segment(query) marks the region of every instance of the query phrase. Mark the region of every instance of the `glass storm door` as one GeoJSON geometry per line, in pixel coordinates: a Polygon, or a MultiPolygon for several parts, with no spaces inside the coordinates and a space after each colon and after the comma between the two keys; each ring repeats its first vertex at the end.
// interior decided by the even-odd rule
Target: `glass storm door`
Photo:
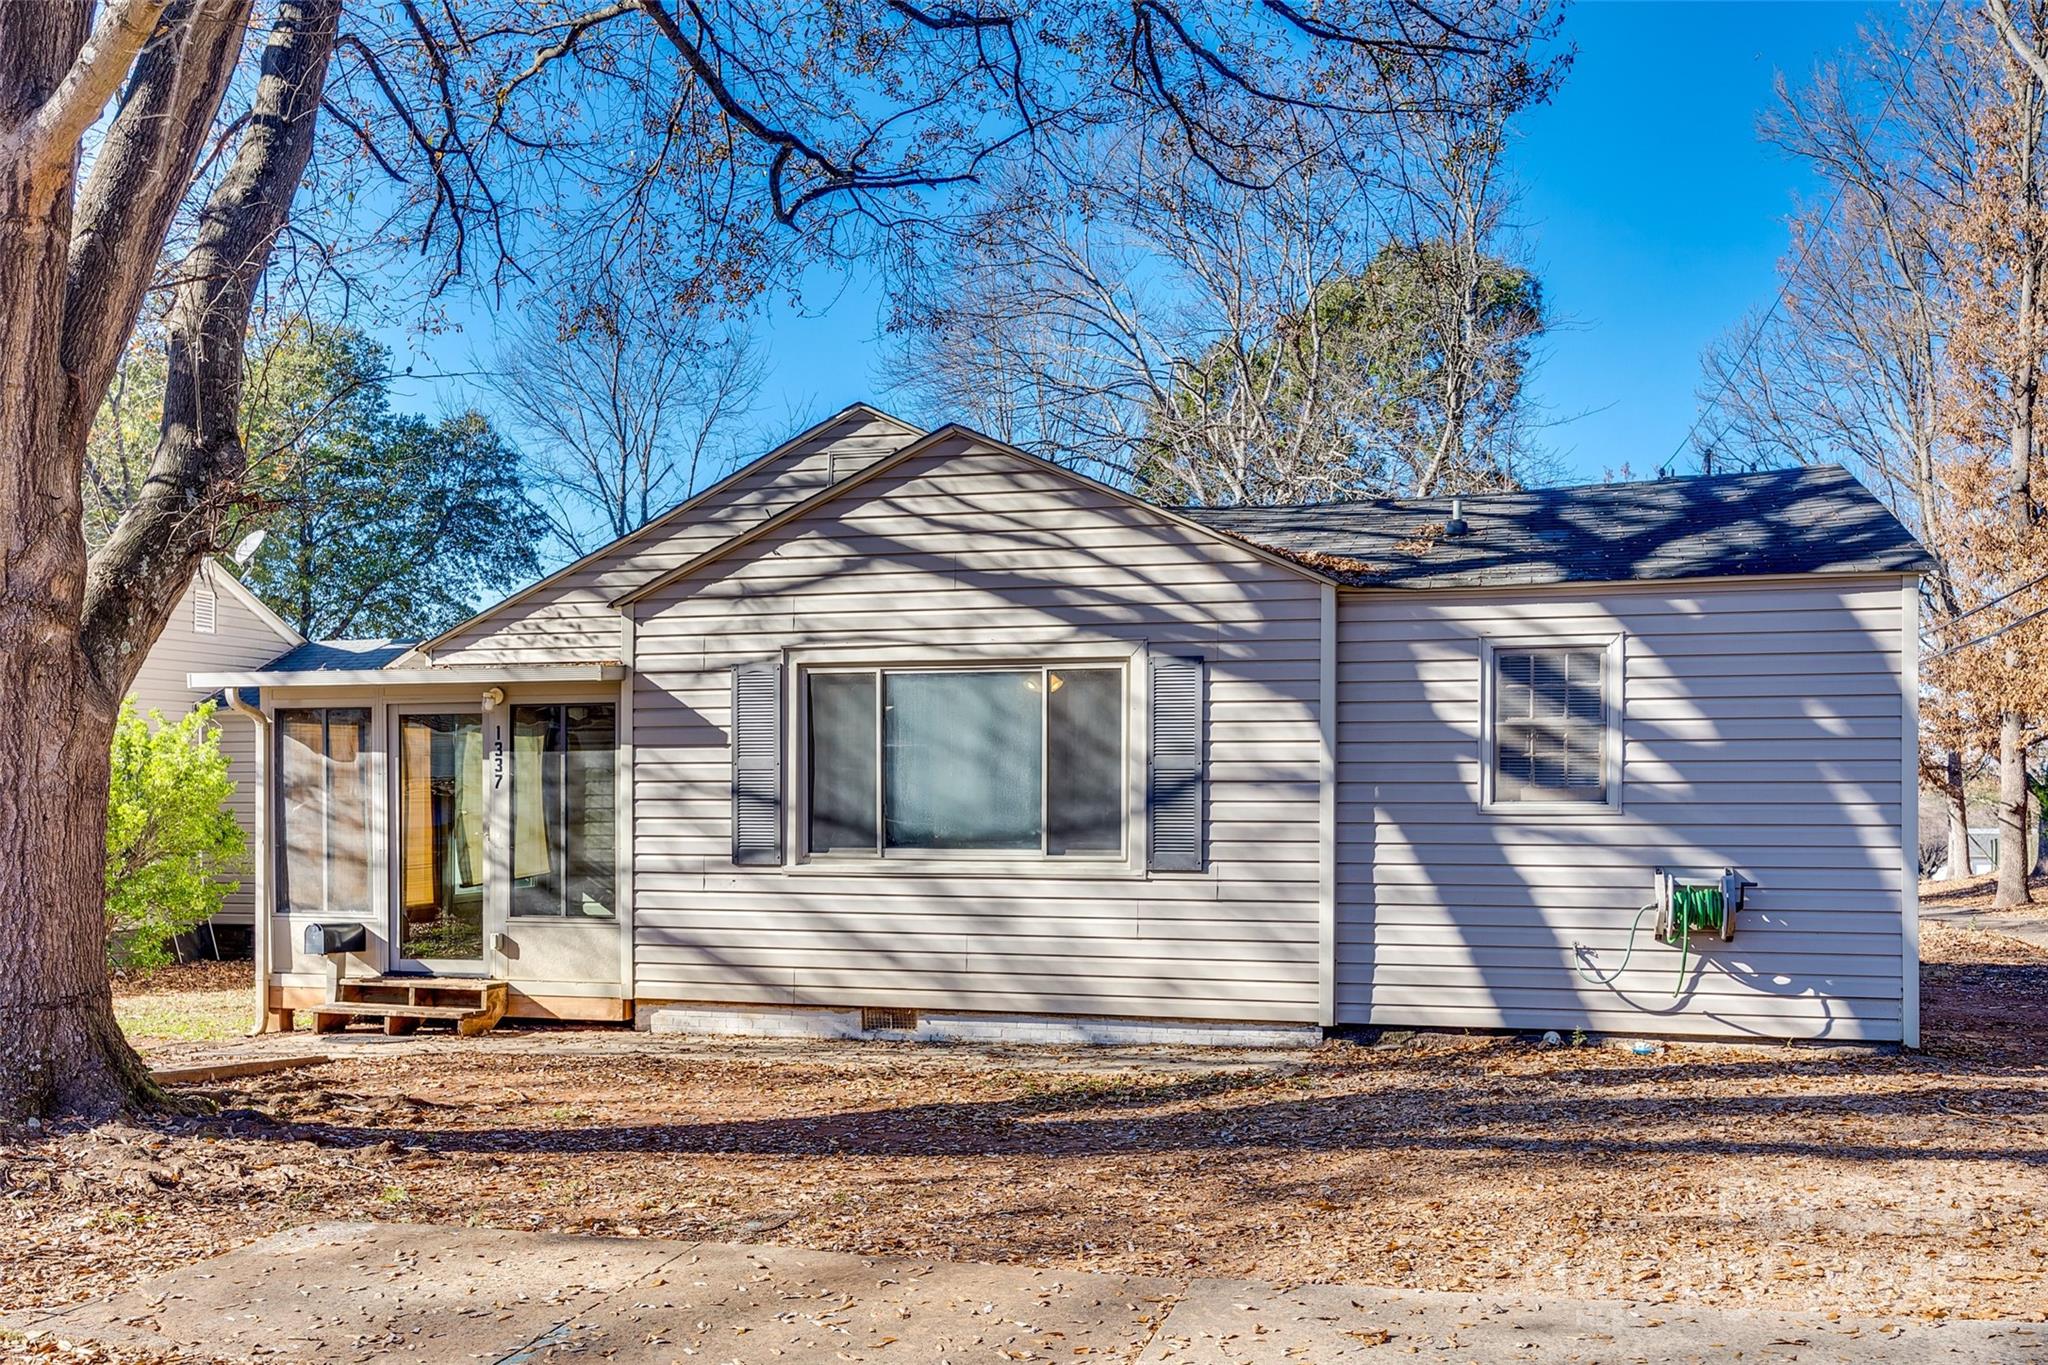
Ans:
{"type": "Polygon", "coordinates": [[[402,711],[398,718],[398,852],[394,966],[397,970],[480,975],[485,972],[486,828],[483,727],[477,710],[402,711]]]}

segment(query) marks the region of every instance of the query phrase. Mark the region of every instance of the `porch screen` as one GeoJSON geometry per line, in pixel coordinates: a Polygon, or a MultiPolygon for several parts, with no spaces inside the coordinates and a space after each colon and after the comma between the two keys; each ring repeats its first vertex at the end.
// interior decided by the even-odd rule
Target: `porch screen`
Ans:
{"type": "Polygon", "coordinates": [[[278,907],[282,912],[324,915],[367,915],[370,911],[368,710],[364,708],[280,709],[276,719],[280,858],[278,907]]]}
{"type": "Polygon", "coordinates": [[[511,824],[512,882],[510,912],[513,916],[608,920],[614,917],[616,877],[615,808],[616,709],[612,704],[515,705],[512,712],[511,824]]]}

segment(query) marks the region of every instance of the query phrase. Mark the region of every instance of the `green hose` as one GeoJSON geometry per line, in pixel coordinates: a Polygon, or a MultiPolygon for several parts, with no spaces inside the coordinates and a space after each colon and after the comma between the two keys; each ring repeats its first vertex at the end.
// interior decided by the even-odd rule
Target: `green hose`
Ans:
{"type": "Polygon", "coordinates": [[[1607,986],[1618,980],[1627,967],[1639,929],[1644,917],[1658,909],[1654,903],[1641,907],[1632,924],[1621,963],[1611,975],[1603,978],[1592,973],[1582,966],[1575,965],[1575,969],[1582,978],[1593,984],[1607,986]]]}
{"type": "Polygon", "coordinates": [[[1674,997],[1683,992],[1690,936],[1694,930],[1719,931],[1725,911],[1722,894],[1718,886],[1678,885],[1672,889],[1672,926],[1681,954],[1674,997]]]}

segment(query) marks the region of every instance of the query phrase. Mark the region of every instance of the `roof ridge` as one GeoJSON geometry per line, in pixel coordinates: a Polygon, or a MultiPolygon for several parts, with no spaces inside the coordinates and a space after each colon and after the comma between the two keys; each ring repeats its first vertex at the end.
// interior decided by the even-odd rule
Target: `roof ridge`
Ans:
{"type": "Polygon", "coordinates": [[[1702,483],[1731,483],[1741,480],[1832,473],[1860,482],[1844,465],[1833,461],[1814,464],[1806,464],[1708,474],[1674,475],[1660,478],[1591,482],[1518,489],[1405,496],[1379,496],[1311,502],[1208,506],[1184,504],[1174,509],[1198,518],[1210,513],[1225,514],[1267,511],[1303,511],[1368,506],[1411,506],[1450,502],[1454,497],[1468,501],[1643,489],[1702,483]]]}

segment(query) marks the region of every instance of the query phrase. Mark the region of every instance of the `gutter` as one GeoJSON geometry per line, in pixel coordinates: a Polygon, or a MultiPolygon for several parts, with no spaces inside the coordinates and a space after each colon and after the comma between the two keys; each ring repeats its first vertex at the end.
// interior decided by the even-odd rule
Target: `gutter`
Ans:
{"type": "Polygon", "coordinates": [[[271,799],[269,778],[270,722],[259,706],[251,706],[242,699],[239,689],[227,688],[223,694],[230,709],[249,718],[256,729],[255,765],[257,793],[254,809],[256,855],[252,866],[253,892],[253,952],[256,1013],[250,1036],[264,1034],[269,1024],[269,990],[271,978],[271,940],[273,917],[269,894],[269,872],[271,856],[268,833],[271,799]]]}

